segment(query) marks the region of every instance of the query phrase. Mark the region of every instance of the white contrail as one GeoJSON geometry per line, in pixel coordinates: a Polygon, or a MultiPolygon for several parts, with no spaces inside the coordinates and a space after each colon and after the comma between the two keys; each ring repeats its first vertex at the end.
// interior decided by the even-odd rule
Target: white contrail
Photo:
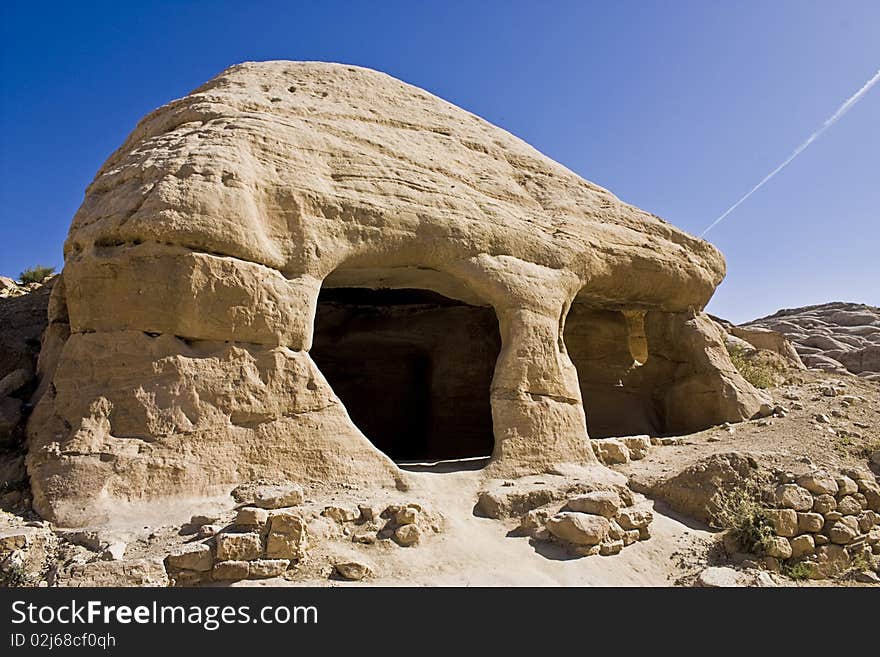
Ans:
{"type": "Polygon", "coordinates": [[[829,128],[833,125],[863,97],[880,79],[880,69],[879,71],[854,94],[844,102],[832,116],[824,122],[822,126],[810,135],[808,139],[799,146],[795,150],[790,156],[766,176],[756,185],[708,226],[700,235],[701,238],[724,219],[740,205],[789,164],[829,128]]]}

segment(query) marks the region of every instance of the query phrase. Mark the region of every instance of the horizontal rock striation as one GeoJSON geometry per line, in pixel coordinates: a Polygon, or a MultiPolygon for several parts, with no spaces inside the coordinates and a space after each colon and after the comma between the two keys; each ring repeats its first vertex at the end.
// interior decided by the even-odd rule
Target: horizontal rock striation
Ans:
{"type": "Polygon", "coordinates": [[[824,304],[794,309],[783,309],[773,315],[743,325],[751,329],[769,329],[785,335],[792,343],[800,358],[807,367],[841,373],[850,373],[880,381],[880,308],[867,305],[841,302],[824,304]]]}

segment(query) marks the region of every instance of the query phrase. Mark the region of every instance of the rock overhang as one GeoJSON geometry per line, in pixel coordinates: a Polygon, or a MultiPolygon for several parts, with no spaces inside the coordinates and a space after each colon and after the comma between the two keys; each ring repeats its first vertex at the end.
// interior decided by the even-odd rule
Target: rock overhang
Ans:
{"type": "Polygon", "coordinates": [[[724,273],[724,260],[714,247],[677,229],[657,217],[622,202],[606,190],[584,180],[505,131],[426,92],[372,70],[337,64],[284,62],[261,62],[236,65],[190,95],[152,112],[100,170],[73,222],[66,250],[69,259],[102,245],[145,242],[170,243],[200,252],[233,257],[271,267],[291,278],[307,275],[323,279],[339,266],[435,267],[481,254],[503,255],[576,274],[582,300],[672,311],[704,307],[724,273]]]}
{"type": "Polygon", "coordinates": [[[488,474],[506,476],[555,471],[567,464],[593,467],[578,368],[606,361],[627,378],[635,366],[642,373],[626,382],[674,428],[687,428],[749,417],[761,400],[730,364],[720,338],[700,312],[724,274],[724,259],[714,247],[626,203],[544,156],[521,140],[448,102],[379,72],[345,65],[302,62],[264,62],[235,65],[188,96],[150,113],[99,171],[73,221],[65,247],[65,273],[49,321],[69,331],[69,338],[53,337],[45,376],[53,382],[33,414],[28,465],[39,512],[69,524],[93,519],[120,501],[149,503],[156,490],[179,497],[217,491],[250,478],[272,475],[319,483],[350,480],[400,487],[403,474],[365,439],[309,355],[321,287],[424,288],[467,304],[493,306],[502,342],[491,385],[491,421],[496,442],[488,474]],[[573,362],[564,343],[566,317],[573,303],[592,310],[580,314],[583,364],[573,362]],[[596,361],[592,349],[615,345],[596,361]],[[603,343],[596,335],[622,336],[603,343]]]}

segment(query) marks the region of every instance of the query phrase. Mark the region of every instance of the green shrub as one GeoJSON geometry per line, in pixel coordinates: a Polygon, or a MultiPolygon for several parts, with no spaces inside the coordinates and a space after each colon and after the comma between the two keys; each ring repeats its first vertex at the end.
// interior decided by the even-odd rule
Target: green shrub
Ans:
{"type": "Polygon", "coordinates": [[[22,284],[34,283],[41,283],[55,272],[55,268],[38,265],[27,269],[20,274],[19,279],[22,284]]]}
{"type": "Polygon", "coordinates": [[[782,566],[782,574],[791,579],[796,580],[806,580],[810,579],[811,569],[807,562],[803,561],[799,561],[792,564],[784,563],[782,566]]]}
{"type": "Polygon", "coordinates": [[[724,529],[730,530],[731,534],[743,548],[750,552],[758,554],[764,550],[770,539],[774,537],[774,527],[768,509],[761,504],[759,488],[755,482],[748,482],[743,485],[720,491],[713,498],[715,510],[711,519],[714,525],[724,529]]]}
{"type": "Polygon", "coordinates": [[[873,560],[864,552],[859,552],[853,556],[851,564],[851,570],[855,572],[860,572],[873,570],[874,566],[873,560]]]}
{"type": "Polygon", "coordinates": [[[774,386],[775,382],[776,370],[768,365],[754,361],[748,357],[746,350],[742,346],[735,345],[726,347],[733,364],[743,377],[753,386],[760,389],[766,389],[774,386]]]}
{"type": "Polygon", "coordinates": [[[0,573],[0,587],[27,587],[34,586],[30,576],[22,565],[16,563],[5,567],[0,573]]]}

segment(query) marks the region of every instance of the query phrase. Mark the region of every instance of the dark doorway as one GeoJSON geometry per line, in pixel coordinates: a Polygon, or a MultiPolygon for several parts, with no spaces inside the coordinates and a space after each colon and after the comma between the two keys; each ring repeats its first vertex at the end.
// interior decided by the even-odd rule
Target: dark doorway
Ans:
{"type": "Polygon", "coordinates": [[[352,420],[373,443],[395,461],[436,461],[489,456],[494,446],[490,401],[490,387],[501,340],[493,308],[469,305],[425,290],[409,289],[324,288],[319,296],[311,355],[347,409],[352,420]]]}

